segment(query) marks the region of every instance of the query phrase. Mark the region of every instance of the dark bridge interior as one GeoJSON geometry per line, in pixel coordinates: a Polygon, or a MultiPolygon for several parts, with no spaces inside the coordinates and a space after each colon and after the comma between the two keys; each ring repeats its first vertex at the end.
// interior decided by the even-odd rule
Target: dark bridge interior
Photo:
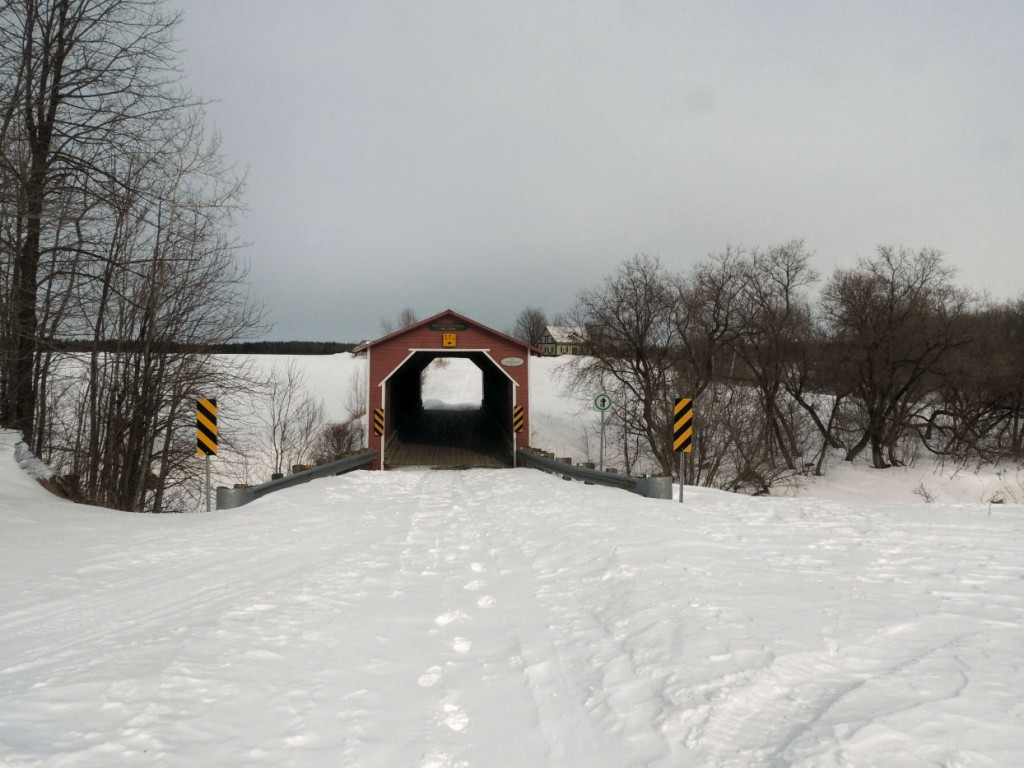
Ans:
{"type": "Polygon", "coordinates": [[[385,450],[385,467],[390,468],[409,466],[428,466],[438,468],[488,467],[510,467],[514,465],[512,426],[513,382],[487,355],[480,351],[453,352],[416,351],[386,382],[384,396],[385,408],[390,414],[391,431],[385,450]],[[423,372],[433,360],[444,357],[468,359],[480,369],[482,376],[482,398],[479,408],[455,410],[424,409],[422,393],[423,372]]]}

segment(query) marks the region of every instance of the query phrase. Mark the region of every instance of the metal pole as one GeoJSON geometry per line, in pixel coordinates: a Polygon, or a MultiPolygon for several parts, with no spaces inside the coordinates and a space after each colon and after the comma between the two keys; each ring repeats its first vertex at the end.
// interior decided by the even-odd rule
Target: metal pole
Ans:
{"type": "Polygon", "coordinates": [[[680,485],[679,500],[682,505],[683,499],[684,494],[683,490],[685,482],[685,468],[684,459],[685,453],[681,451],[679,452],[680,462],[680,485]]]}
{"type": "Polygon", "coordinates": [[[601,412],[600,442],[600,448],[599,467],[600,471],[604,471],[605,440],[605,412],[603,409],[601,412]]]}
{"type": "Polygon", "coordinates": [[[211,512],[211,485],[210,462],[210,456],[208,452],[205,457],[205,468],[206,490],[206,511],[211,512]]]}

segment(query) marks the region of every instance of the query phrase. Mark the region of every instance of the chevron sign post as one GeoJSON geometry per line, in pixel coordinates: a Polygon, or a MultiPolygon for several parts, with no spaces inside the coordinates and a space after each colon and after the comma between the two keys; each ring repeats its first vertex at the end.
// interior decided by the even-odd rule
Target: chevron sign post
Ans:
{"type": "Polygon", "coordinates": [[[217,412],[216,399],[197,399],[196,405],[197,455],[205,457],[206,497],[206,509],[209,513],[212,507],[211,496],[210,465],[210,455],[217,455],[218,441],[217,412]]]}
{"type": "Polygon", "coordinates": [[[674,408],[673,429],[673,450],[679,453],[680,459],[680,488],[679,501],[683,503],[683,487],[685,483],[685,474],[684,453],[692,452],[693,422],[693,415],[692,398],[681,398],[676,401],[674,408]]]}
{"type": "Polygon", "coordinates": [[[594,403],[595,407],[601,414],[600,431],[600,456],[599,467],[600,471],[604,471],[605,441],[605,423],[606,413],[612,406],[614,402],[608,393],[602,392],[595,397],[594,403]]]}

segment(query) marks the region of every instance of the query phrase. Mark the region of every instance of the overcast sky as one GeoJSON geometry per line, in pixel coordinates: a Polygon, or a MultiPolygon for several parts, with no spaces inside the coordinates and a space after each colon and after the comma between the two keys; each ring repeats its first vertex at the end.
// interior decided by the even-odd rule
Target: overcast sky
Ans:
{"type": "Polygon", "coordinates": [[[186,13],[178,34],[187,81],[196,94],[211,100],[207,123],[221,132],[226,157],[248,171],[248,215],[240,224],[254,293],[266,300],[274,327],[267,338],[354,341],[381,335],[381,321],[410,305],[421,319],[449,307],[501,330],[528,304],[555,315],[634,253],[653,254],[677,271],[729,245],[754,249],[802,237],[824,276],[885,244],[938,248],[960,272],[960,283],[1006,299],[1024,292],[1024,8],[1022,0],[831,2],[695,2],[507,0],[365,0],[168,0],[186,13]]]}

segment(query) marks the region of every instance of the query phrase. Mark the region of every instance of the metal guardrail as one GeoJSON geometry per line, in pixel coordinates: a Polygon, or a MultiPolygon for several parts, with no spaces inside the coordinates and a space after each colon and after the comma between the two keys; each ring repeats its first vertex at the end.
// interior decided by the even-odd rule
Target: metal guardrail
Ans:
{"type": "Polygon", "coordinates": [[[673,499],[672,477],[640,477],[621,475],[583,467],[574,466],[539,454],[531,450],[519,449],[517,455],[519,462],[541,470],[569,477],[589,483],[623,489],[649,498],[666,499],[673,499]]]}
{"type": "MultiPolygon", "coordinates": [[[[639,477],[622,475],[571,465],[529,450],[519,449],[517,455],[520,463],[545,471],[594,484],[623,489],[649,498],[672,499],[672,477],[639,477]]],[[[370,450],[333,462],[328,463],[259,485],[240,488],[217,487],[216,492],[216,508],[221,511],[240,507],[270,493],[321,478],[342,474],[369,465],[377,456],[377,451],[370,450]]]]}
{"type": "Polygon", "coordinates": [[[377,451],[370,450],[336,461],[327,463],[281,478],[258,485],[241,488],[217,487],[216,492],[216,509],[221,510],[237,508],[249,503],[256,499],[273,492],[305,483],[319,478],[342,474],[362,467],[372,462],[377,456],[377,451]]]}

